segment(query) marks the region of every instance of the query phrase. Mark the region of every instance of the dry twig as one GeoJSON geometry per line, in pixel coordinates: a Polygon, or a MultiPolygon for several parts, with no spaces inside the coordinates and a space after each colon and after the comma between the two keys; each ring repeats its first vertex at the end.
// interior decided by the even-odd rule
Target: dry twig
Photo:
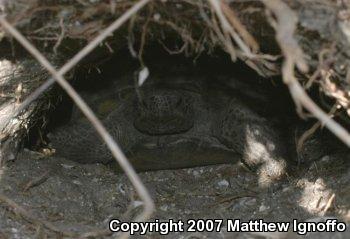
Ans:
{"type": "MultiPolygon", "coordinates": [[[[200,14],[202,18],[211,29],[212,29],[219,40],[221,42],[222,46],[227,53],[230,54],[231,59],[234,63],[237,59],[237,54],[232,42],[227,34],[222,33],[216,19],[212,16],[215,14],[211,14],[212,18],[210,19],[208,15],[206,13],[204,9],[204,6],[200,4],[199,7],[200,14]]],[[[211,38],[213,42],[217,41],[215,36],[213,34],[211,38]]],[[[213,8],[209,10],[213,11],[213,8]]],[[[212,31],[209,32],[212,33],[212,31]]]]}
{"type": "Polygon", "coordinates": [[[49,170],[45,172],[39,176],[31,180],[24,186],[23,191],[25,192],[29,190],[31,188],[39,185],[43,183],[49,178],[50,170],[49,170]]]}
{"type": "Polygon", "coordinates": [[[58,39],[53,48],[54,53],[57,54],[57,50],[59,46],[60,46],[63,40],[65,35],[65,31],[64,20],[65,19],[61,18],[59,24],[60,22],[61,32],[58,38],[58,39]]]}
{"type": "MultiPolygon", "coordinates": [[[[217,35],[217,36],[222,42],[224,46],[228,51],[231,55],[232,60],[235,61],[237,56],[260,75],[266,77],[274,71],[273,67],[270,61],[275,61],[277,56],[273,56],[264,54],[258,54],[259,49],[259,45],[252,35],[248,32],[244,26],[239,20],[234,11],[230,8],[228,4],[221,0],[209,0],[210,4],[212,7],[212,11],[214,11],[220,22],[223,33],[216,27],[213,28],[217,35]],[[239,49],[236,50],[232,42],[231,37],[234,41],[239,49]]],[[[205,16],[203,11],[201,13],[202,17],[205,16]]]]}
{"type": "Polygon", "coordinates": [[[237,33],[233,27],[229,22],[224,13],[223,12],[221,4],[221,0],[217,1],[218,0],[209,0],[209,1],[215,12],[220,22],[224,32],[229,33],[231,37],[235,40],[236,43],[243,52],[248,58],[252,58],[253,54],[249,48],[239,35],[237,33]]]}
{"type": "Polygon", "coordinates": [[[229,22],[230,22],[234,29],[236,29],[239,34],[243,39],[245,43],[247,43],[252,50],[254,52],[258,52],[259,48],[259,44],[258,43],[252,35],[251,35],[240,21],[237,16],[233,9],[230,8],[228,4],[224,1],[221,1],[221,7],[229,22]]]}
{"type": "Polygon", "coordinates": [[[0,202],[1,202],[5,204],[10,208],[12,209],[14,213],[19,215],[24,219],[30,223],[38,225],[41,225],[46,228],[52,231],[60,234],[64,236],[72,237],[76,237],[76,234],[71,232],[61,230],[46,220],[43,220],[36,217],[30,212],[26,210],[19,205],[15,202],[6,196],[2,194],[0,194],[0,202]]]}
{"type": "MultiPolygon", "coordinates": [[[[91,52],[104,40],[108,37],[112,35],[112,33],[125,23],[127,21],[137,12],[151,0],[141,0],[136,4],[128,10],[108,27],[103,31],[94,39],[65,64],[58,72],[59,74],[63,75],[73,68],[77,63],[91,52]]],[[[28,106],[32,102],[35,100],[44,92],[56,81],[54,78],[51,78],[43,84],[27,97],[25,101],[22,103],[18,109],[18,112],[20,112],[28,106]]]]}
{"type": "MultiPolygon", "coordinates": [[[[89,107],[82,99],[67,81],[63,78],[63,74],[70,70],[72,68],[84,57],[96,47],[101,41],[107,37],[116,29],[151,0],[141,0],[97,37],[58,71],[54,68],[48,60],[19,32],[13,27],[7,21],[4,17],[0,17],[0,22],[5,29],[29,52],[50,72],[53,77],[52,81],[44,86],[49,86],[56,80],[73,100],[92,124],[111,151],[113,155],[130,180],[144,204],[144,211],[133,220],[138,221],[142,221],[148,219],[154,210],[154,204],[147,190],[120,148],[89,107]]],[[[128,234],[122,234],[123,239],[128,234]]],[[[41,92],[36,92],[36,95],[40,95],[41,92]]],[[[45,90],[45,88],[40,88],[41,90],[45,90]]],[[[31,100],[26,103],[29,104],[31,100]]]]}
{"type": "Polygon", "coordinates": [[[335,199],[335,193],[333,193],[330,198],[329,198],[325,207],[322,211],[321,214],[321,216],[324,216],[327,212],[331,206],[335,199]]]}
{"type": "MultiPolygon", "coordinates": [[[[297,145],[296,150],[298,154],[299,155],[301,151],[306,140],[314,134],[319,127],[323,126],[320,121],[318,121],[309,129],[304,132],[300,137],[297,142],[297,145]]],[[[328,114],[330,116],[328,117],[333,117],[333,116],[337,109],[337,105],[334,105],[328,114]]]]}
{"type": "Polygon", "coordinates": [[[283,80],[288,86],[293,99],[296,105],[298,113],[302,116],[302,106],[306,109],[350,148],[350,134],[345,129],[332,119],[315,104],[305,91],[296,78],[294,72],[296,66],[301,72],[308,72],[308,66],[304,58],[304,54],[294,37],[294,33],[298,19],[294,12],[290,9],[288,5],[279,0],[263,0],[263,2],[268,9],[275,15],[277,21],[275,21],[271,18],[271,23],[276,31],[276,38],[281,48],[283,54],[285,58],[282,69],[283,80]]]}
{"type": "Polygon", "coordinates": [[[66,231],[60,229],[51,223],[47,220],[43,220],[38,218],[31,212],[25,209],[12,200],[8,197],[2,194],[0,194],[0,202],[5,204],[7,207],[11,208],[14,213],[20,216],[29,223],[34,224],[40,227],[43,227],[49,230],[59,234],[59,235],[72,238],[85,238],[96,237],[107,236],[112,234],[111,231],[107,230],[97,230],[86,232],[82,234],[79,235],[74,232],[66,231]]]}

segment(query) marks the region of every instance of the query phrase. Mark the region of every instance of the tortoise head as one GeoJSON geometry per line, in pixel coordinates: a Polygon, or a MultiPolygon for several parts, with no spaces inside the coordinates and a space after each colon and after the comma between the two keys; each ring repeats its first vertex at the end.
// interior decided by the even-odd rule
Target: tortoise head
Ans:
{"type": "Polygon", "coordinates": [[[191,100],[191,95],[184,91],[178,90],[156,89],[146,90],[142,91],[142,94],[135,104],[136,112],[137,115],[134,121],[134,127],[139,131],[145,134],[152,135],[166,135],[183,133],[191,129],[194,123],[193,110],[193,103],[191,100]]]}

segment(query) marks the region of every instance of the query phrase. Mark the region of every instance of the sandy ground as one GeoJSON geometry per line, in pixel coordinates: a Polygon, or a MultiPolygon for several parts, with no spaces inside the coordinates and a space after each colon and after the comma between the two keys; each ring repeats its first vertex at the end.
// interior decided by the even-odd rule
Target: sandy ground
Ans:
{"type": "MultiPolygon", "coordinates": [[[[324,216],[336,218],[350,224],[350,156],[340,155],[329,155],[307,168],[297,170],[287,179],[276,183],[269,189],[259,188],[258,183],[258,175],[249,171],[240,164],[210,166],[186,169],[157,171],[139,174],[156,202],[156,211],[152,218],[164,221],[170,219],[180,220],[197,219],[241,219],[245,221],[253,219],[261,219],[265,221],[318,220],[324,216]]],[[[18,160],[9,163],[2,169],[0,179],[0,238],[61,238],[61,234],[53,232],[55,230],[80,234],[90,231],[107,230],[110,219],[130,220],[140,212],[142,203],[135,193],[125,175],[114,173],[111,168],[103,165],[81,165],[62,158],[48,157],[27,150],[21,154],[18,160]],[[47,229],[41,222],[48,223],[56,228],[47,229]],[[20,212],[19,206],[25,211],[20,212]],[[23,218],[24,213],[30,214],[23,218]]],[[[260,235],[249,233],[226,232],[224,225],[220,233],[196,232],[171,233],[163,238],[283,238],[296,238],[295,234],[285,234],[271,233],[260,235]]],[[[350,238],[349,228],[346,232],[318,235],[309,232],[306,238],[350,238]]],[[[160,238],[159,234],[151,233],[141,238],[160,238]]],[[[110,236],[99,236],[104,239],[110,236]]]]}

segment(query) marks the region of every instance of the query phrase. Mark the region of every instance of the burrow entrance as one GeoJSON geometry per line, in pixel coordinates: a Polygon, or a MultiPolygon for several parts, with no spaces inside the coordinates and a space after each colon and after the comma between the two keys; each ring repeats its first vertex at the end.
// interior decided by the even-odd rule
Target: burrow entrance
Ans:
{"type": "MultiPolygon", "coordinates": [[[[321,215],[326,208],[328,214],[346,221],[349,199],[348,189],[349,167],[346,149],[333,145],[341,145],[325,130],[319,130],[305,142],[305,149],[299,157],[294,149],[299,135],[312,126],[315,122],[301,120],[295,112],[295,107],[279,77],[263,79],[241,62],[232,65],[231,60],[223,54],[212,56],[201,56],[194,60],[183,56],[172,56],[160,50],[150,49],[144,58],[145,66],[140,66],[139,61],[132,58],[126,49],[100,64],[82,66],[76,70],[72,84],[116,137],[123,136],[117,140],[124,147],[135,138],[129,132],[144,136],[134,147],[126,151],[128,157],[139,170],[141,178],[155,201],[156,209],[153,219],[165,219],[216,218],[250,220],[258,217],[268,221],[287,221],[293,218],[304,220],[321,215]],[[273,151],[274,147],[285,147],[285,155],[289,156],[283,177],[274,179],[268,185],[263,183],[271,169],[262,165],[250,165],[242,159],[273,151]],[[147,67],[149,74],[143,85],[135,88],[139,81],[139,72],[147,67]],[[261,141],[253,141],[261,138],[250,138],[255,131],[242,131],[240,127],[256,130],[264,135],[261,141]],[[182,105],[197,102],[189,118],[184,117],[189,110],[182,105]],[[333,195],[337,195],[337,207],[328,208],[328,204],[333,195]],[[111,118],[116,121],[107,120],[121,104],[126,106],[111,118]],[[237,151],[232,163],[226,162],[233,155],[230,147],[237,151]],[[196,101],[185,101],[187,95],[193,96],[196,101]],[[227,118],[235,122],[224,120],[230,112],[234,115],[227,118]],[[241,149],[233,144],[243,145],[241,149]],[[274,137],[278,133],[280,141],[274,137]],[[202,163],[209,158],[210,163],[202,163]]],[[[105,228],[109,220],[115,218],[130,220],[140,212],[141,201],[123,173],[116,173],[116,164],[112,159],[105,161],[109,156],[105,147],[95,148],[99,143],[99,137],[90,133],[94,130],[63,93],[62,100],[48,115],[48,124],[40,130],[33,128],[26,146],[35,151],[49,146],[58,151],[48,156],[25,150],[15,162],[10,163],[1,180],[7,187],[7,194],[19,202],[24,201],[34,207],[45,205],[41,217],[48,218],[56,214],[54,221],[60,223],[61,230],[68,231],[73,227],[79,233],[96,228],[105,228]],[[31,193],[23,194],[16,187],[26,182],[36,182],[34,175],[38,175],[42,179],[33,185],[23,187],[31,193]],[[56,149],[50,136],[61,135],[60,148],[56,149]]],[[[3,228],[14,227],[17,222],[9,217],[9,213],[0,210],[4,219],[0,223],[3,228]]],[[[30,237],[34,232],[28,229],[17,232],[22,237],[30,237]]],[[[204,236],[215,238],[221,235],[204,232],[204,236]]],[[[233,233],[224,233],[224,239],[233,233]]],[[[56,233],[48,231],[49,236],[56,233]]]]}
{"type": "MultiPolygon", "coordinates": [[[[243,62],[232,63],[231,59],[225,53],[215,52],[211,55],[201,55],[195,58],[182,55],[172,55],[158,45],[146,48],[142,64],[139,59],[132,57],[128,49],[122,50],[115,54],[94,59],[88,63],[84,63],[77,68],[71,82],[74,87],[102,121],[131,95],[136,95],[139,103],[144,100],[141,91],[149,84],[150,88],[159,87],[169,90],[169,94],[181,90],[199,92],[205,100],[191,107],[212,107],[220,108],[222,112],[230,106],[226,104],[232,98],[236,98],[255,114],[246,116],[240,120],[254,121],[254,117],[258,116],[274,123],[274,130],[279,132],[282,141],[289,157],[289,163],[294,166],[303,162],[309,163],[320,158],[326,151],[318,152],[321,145],[326,141],[328,152],[339,149],[333,145],[343,145],[324,128],[315,134],[315,141],[320,141],[306,146],[310,148],[297,153],[297,139],[306,131],[314,125],[316,121],[312,119],[301,119],[295,111],[295,106],[286,87],[279,76],[264,78],[260,76],[243,62]],[[140,85],[140,73],[146,77],[145,81],[140,85]],[[332,140],[336,144],[329,144],[332,140]],[[224,94],[226,98],[222,99],[224,94]]],[[[61,101],[48,113],[47,122],[44,126],[39,122],[40,127],[34,127],[30,132],[24,147],[37,150],[48,147],[55,149],[47,135],[58,131],[66,125],[79,125],[79,121],[86,121],[69,97],[61,91],[61,101]]],[[[151,138],[152,143],[157,143],[161,135],[176,135],[181,139],[183,131],[175,132],[153,133],[149,131],[143,133],[151,138]]],[[[319,94],[317,89],[310,92],[314,99],[322,102],[325,109],[333,103],[319,94]]],[[[142,170],[152,170],[154,164],[154,170],[167,168],[167,164],[157,167],[157,160],[151,160],[151,164],[142,170]]],[[[202,151],[203,156],[184,167],[200,166],[204,164],[200,162],[208,151],[202,151]]],[[[219,128],[223,122],[214,119],[216,116],[210,116],[202,121],[211,121],[219,128]]],[[[146,157],[150,159],[155,152],[146,150],[139,154],[138,158],[146,157]]],[[[110,162],[103,159],[99,160],[97,154],[95,160],[80,160],[81,163],[110,162]]],[[[168,157],[173,153],[177,154],[184,151],[169,150],[171,152],[161,153],[159,157],[168,157]]],[[[205,137],[213,132],[204,132],[201,137],[205,137]]],[[[193,155],[186,156],[186,161],[191,161],[193,155]]],[[[226,159],[218,159],[218,163],[230,161],[226,159]]],[[[169,112],[178,110],[174,104],[169,112]]],[[[127,107],[137,108],[134,102],[127,107]]],[[[157,114],[168,114],[158,109],[157,114]]],[[[129,121],[130,125],[135,128],[135,122],[129,121]]],[[[232,108],[241,108],[242,104],[238,104],[232,108]]],[[[90,135],[98,141],[98,136],[90,135]]],[[[182,168],[180,164],[174,168],[182,168]]],[[[173,124],[176,129],[176,119],[173,124]]],[[[90,137],[85,134],[80,137],[90,137]]],[[[187,147],[185,144],[177,147],[187,147]]],[[[146,106],[152,108],[154,104],[146,106]]],[[[194,133],[201,134],[200,130],[194,133]]],[[[239,136],[244,140],[244,135],[239,136]]],[[[196,142],[195,147],[201,142],[196,142]]],[[[130,97],[128,101],[134,101],[130,97]]],[[[234,124],[229,127],[236,127],[234,124]]],[[[172,127],[170,122],[168,127],[172,127]]],[[[210,164],[215,163],[215,159],[210,164]]],[[[217,115],[218,118],[223,116],[217,115]]]]}

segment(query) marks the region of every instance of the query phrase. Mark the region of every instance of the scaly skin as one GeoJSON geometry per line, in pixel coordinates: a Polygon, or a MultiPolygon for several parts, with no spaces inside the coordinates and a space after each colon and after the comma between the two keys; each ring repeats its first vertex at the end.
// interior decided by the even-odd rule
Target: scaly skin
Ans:
{"type": "MultiPolygon", "coordinates": [[[[254,111],[237,96],[220,90],[216,91],[204,83],[200,87],[190,88],[185,84],[154,84],[152,82],[140,88],[138,93],[131,91],[129,97],[119,101],[116,108],[103,120],[104,125],[131,159],[136,169],[143,170],[178,168],[236,161],[240,157],[249,168],[258,170],[263,181],[278,178],[284,174],[286,166],[285,160],[286,156],[285,144],[275,127],[265,118],[254,111]]],[[[107,163],[113,160],[108,149],[97,136],[94,130],[89,123],[77,121],[59,129],[49,137],[58,154],[72,160],[84,163],[92,163],[96,162],[107,163]]]]}

